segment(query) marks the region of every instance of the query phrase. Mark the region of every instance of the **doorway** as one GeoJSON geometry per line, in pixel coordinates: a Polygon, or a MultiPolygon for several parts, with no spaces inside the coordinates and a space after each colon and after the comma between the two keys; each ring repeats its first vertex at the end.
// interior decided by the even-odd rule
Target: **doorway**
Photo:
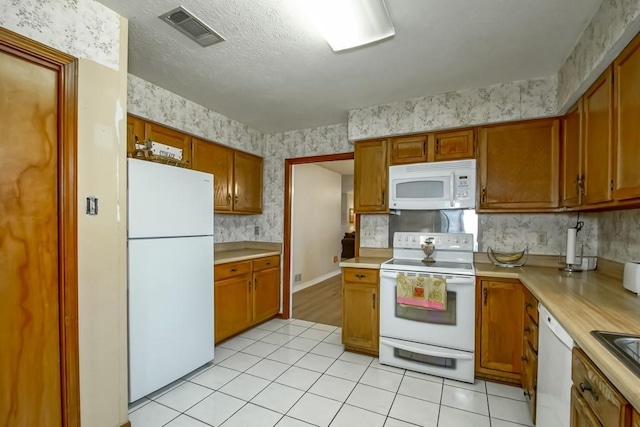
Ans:
{"type": "MultiPolygon", "coordinates": [[[[283,317],[290,318],[292,310],[294,274],[292,270],[293,264],[293,251],[299,252],[294,246],[294,189],[294,166],[301,165],[316,165],[328,162],[336,162],[348,160],[352,161],[354,157],[353,152],[333,155],[318,156],[290,159],[285,160],[285,223],[283,291],[283,317]]],[[[321,299],[325,297],[332,298],[336,296],[336,291],[341,296],[340,276],[330,271],[326,277],[311,274],[311,279],[325,280],[316,285],[317,280],[306,280],[306,286],[315,285],[300,292],[310,293],[306,304],[308,308],[315,301],[322,305],[321,299]],[[325,288],[329,294],[323,292],[317,293],[321,285],[329,285],[325,288]],[[332,281],[332,286],[328,283],[332,281]]],[[[341,253],[339,233],[342,228],[340,219],[341,214],[337,212],[337,221],[335,225],[336,233],[334,247],[333,261],[329,260],[329,269],[340,269],[337,265],[340,259],[341,253]]],[[[340,185],[337,190],[337,209],[341,209],[341,190],[340,185]]],[[[338,307],[331,310],[334,315],[342,310],[338,299],[338,307]]],[[[305,243],[297,242],[299,247],[306,249],[305,243]]],[[[314,262],[315,257],[311,257],[307,264],[314,262]]],[[[302,278],[298,276],[298,283],[302,282],[302,278]]],[[[331,203],[335,206],[335,200],[331,203]]],[[[348,218],[348,212],[344,216],[348,218]]]]}
{"type": "Polygon", "coordinates": [[[0,153],[0,319],[0,339],[3,347],[0,360],[0,425],[57,427],[75,427],[80,425],[78,348],[76,186],[76,166],[77,62],[74,58],[9,31],[0,28],[0,153]]]}

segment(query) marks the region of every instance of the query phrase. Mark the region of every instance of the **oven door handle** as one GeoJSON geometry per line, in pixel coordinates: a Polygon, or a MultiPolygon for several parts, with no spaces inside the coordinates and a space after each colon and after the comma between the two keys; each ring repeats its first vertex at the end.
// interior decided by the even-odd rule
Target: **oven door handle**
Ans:
{"type": "Polygon", "coordinates": [[[473,360],[473,354],[450,353],[445,351],[425,350],[406,344],[402,344],[395,342],[390,342],[382,338],[380,341],[381,344],[385,344],[392,347],[407,351],[424,355],[432,356],[436,357],[453,359],[464,360],[473,360]]]}

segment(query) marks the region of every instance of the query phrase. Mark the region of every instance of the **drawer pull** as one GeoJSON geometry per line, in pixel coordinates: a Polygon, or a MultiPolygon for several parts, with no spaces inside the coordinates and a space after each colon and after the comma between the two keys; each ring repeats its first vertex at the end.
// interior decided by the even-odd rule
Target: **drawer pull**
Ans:
{"type": "Polygon", "coordinates": [[[237,268],[233,268],[229,271],[232,272],[237,272],[237,268]]]}
{"type": "Polygon", "coordinates": [[[362,279],[366,277],[365,275],[361,274],[356,274],[356,276],[358,279],[362,279]]]}
{"type": "Polygon", "coordinates": [[[266,265],[271,265],[271,263],[269,262],[267,262],[266,265]]]}
{"type": "Polygon", "coordinates": [[[524,329],[524,332],[528,333],[531,332],[531,328],[528,326],[527,325],[524,329]]]}
{"type": "Polygon", "coordinates": [[[523,393],[523,394],[526,398],[530,399],[532,398],[531,394],[528,390],[524,390],[523,393]]]}
{"type": "Polygon", "coordinates": [[[527,362],[528,360],[529,359],[525,356],[522,356],[521,359],[522,361],[527,362]]]}
{"type": "Polygon", "coordinates": [[[592,385],[587,381],[579,384],[579,387],[582,393],[586,392],[584,391],[589,391],[589,392],[592,396],[594,400],[598,401],[598,394],[597,392],[593,390],[592,385]]]}
{"type": "Polygon", "coordinates": [[[525,305],[526,310],[527,309],[529,309],[533,308],[533,306],[531,302],[527,302],[525,305]]]}

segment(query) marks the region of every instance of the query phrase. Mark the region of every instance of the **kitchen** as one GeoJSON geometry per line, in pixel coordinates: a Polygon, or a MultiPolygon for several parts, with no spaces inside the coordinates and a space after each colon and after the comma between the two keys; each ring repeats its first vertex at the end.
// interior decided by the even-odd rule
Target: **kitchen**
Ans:
{"type": "MultiPolygon", "coordinates": [[[[79,26],[80,19],[67,24],[78,40],[70,45],[59,41],[57,31],[39,31],[28,25],[21,26],[7,17],[20,15],[11,9],[2,14],[3,26],[85,59],[80,62],[80,137],[86,141],[96,137],[101,143],[79,145],[80,173],[78,193],[83,202],[86,195],[100,193],[103,212],[122,202],[124,180],[116,178],[125,167],[124,128],[120,127],[120,136],[106,133],[113,129],[113,117],[119,117],[112,104],[114,94],[90,84],[94,78],[110,82],[120,100],[120,121],[128,98],[127,112],[265,157],[264,202],[262,215],[257,217],[216,217],[216,229],[222,231],[216,242],[256,240],[282,243],[283,192],[278,183],[282,181],[282,165],[285,158],[353,151],[349,141],[487,123],[555,115],[554,98],[545,96],[555,83],[546,78],[492,87],[482,91],[469,90],[446,96],[426,98],[413,102],[352,110],[347,124],[329,125],[314,129],[265,135],[175,95],[126,72],[126,20],[96,4],[79,1],[77,13],[101,25],[103,37],[108,35],[121,43],[99,43],[98,35],[79,26]],[[458,97],[479,109],[461,110],[462,117],[450,113],[456,107],[450,99],[458,97]],[[430,101],[439,106],[430,117],[414,113],[426,110],[430,101]],[[182,109],[194,112],[178,119],[171,113],[182,109]],[[253,221],[257,218],[260,234],[256,239],[253,221]],[[100,104],[114,110],[107,113],[98,111],[100,104]],[[499,105],[508,104],[509,108],[492,105],[491,98],[499,105]],[[207,120],[216,124],[208,131],[207,120]],[[120,140],[120,146],[114,146],[113,140],[120,140]],[[487,99],[480,92],[493,94],[487,99]]],[[[82,417],[91,425],[118,425],[127,419],[126,387],[126,333],[124,284],[126,273],[125,242],[122,225],[115,216],[87,218],[79,214],[80,338],[82,417]],[[109,245],[95,245],[108,235],[109,245]],[[89,392],[101,388],[103,392],[89,392]],[[108,346],[108,342],[121,344],[108,346]]],[[[603,44],[590,42],[589,36],[576,45],[576,62],[568,61],[558,76],[559,105],[572,104],[637,32],[634,6],[605,3],[592,21],[590,34],[602,34],[603,44]]],[[[536,232],[542,227],[547,233],[546,255],[557,255],[563,251],[565,230],[575,219],[575,214],[553,214],[553,220],[533,214],[482,214],[480,221],[488,226],[480,229],[484,238],[505,239],[533,245],[539,242],[536,232]]],[[[637,212],[632,210],[586,214],[586,227],[581,233],[591,233],[592,254],[611,261],[637,258],[637,212]]],[[[388,218],[384,215],[362,215],[362,247],[386,247],[388,243],[388,218]]],[[[64,13],[62,6],[53,4],[43,13],[58,16],[64,13]]]]}

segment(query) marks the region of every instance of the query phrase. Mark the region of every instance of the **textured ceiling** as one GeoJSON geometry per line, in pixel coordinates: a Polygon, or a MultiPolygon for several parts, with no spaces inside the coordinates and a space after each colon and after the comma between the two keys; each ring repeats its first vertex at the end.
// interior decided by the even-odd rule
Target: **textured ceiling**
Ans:
{"type": "Polygon", "coordinates": [[[334,53],[310,23],[302,8],[304,0],[98,0],[129,19],[129,72],[191,100],[261,131],[271,133],[346,122],[348,110],[455,90],[482,87],[492,84],[555,74],[600,4],[602,0],[385,0],[396,31],[395,38],[362,48],[334,53]],[[226,38],[225,42],[206,48],[201,47],[158,19],[159,15],[178,6],[184,6],[226,38]]]}

